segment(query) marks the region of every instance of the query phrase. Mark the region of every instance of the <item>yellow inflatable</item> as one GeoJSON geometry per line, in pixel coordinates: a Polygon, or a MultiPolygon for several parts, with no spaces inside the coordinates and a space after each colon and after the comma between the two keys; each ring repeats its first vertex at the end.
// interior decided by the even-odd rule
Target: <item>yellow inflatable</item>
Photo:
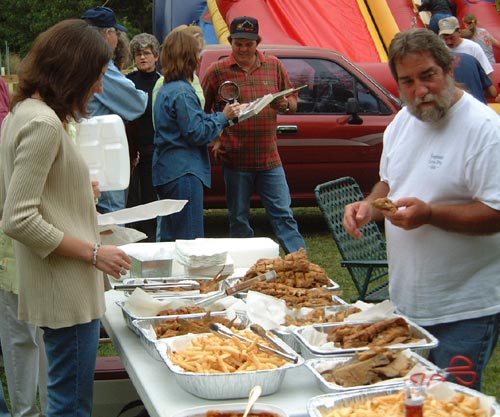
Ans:
{"type": "Polygon", "coordinates": [[[216,0],[207,0],[208,8],[212,17],[212,24],[213,22],[215,32],[219,40],[219,43],[224,44],[228,44],[229,29],[220,12],[218,8],[216,0]]]}

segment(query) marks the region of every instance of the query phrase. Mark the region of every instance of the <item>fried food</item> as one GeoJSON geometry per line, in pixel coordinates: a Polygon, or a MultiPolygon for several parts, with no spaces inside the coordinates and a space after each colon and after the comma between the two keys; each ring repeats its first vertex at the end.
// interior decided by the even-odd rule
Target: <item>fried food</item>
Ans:
{"type": "Polygon", "coordinates": [[[259,259],[247,272],[243,280],[249,279],[272,270],[276,271],[277,277],[273,282],[283,284],[295,288],[316,288],[324,286],[330,286],[331,282],[326,273],[325,269],[316,264],[312,263],[308,260],[306,251],[303,248],[298,251],[288,254],[283,258],[279,257],[272,259],[259,259]]]}
{"type": "Polygon", "coordinates": [[[185,349],[169,353],[170,360],[187,371],[199,373],[228,373],[267,370],[280,368],[286,364],[287,360],[269,352],[265,352],[259,349],[255,343],[257,343],[271,347],[268,342],[251,331],[232,328],[232,331],[253,341],[251,344],[242,341],[234,337],[230,339],[219,336],[214,334],[194,339],[191,346],[185,349]]]}
{"type": "Polygon", "coordinates": [[[321,375],[328,381],[344,387],[350,387],[368,385],[394,378],[404,377],[416,365],[415,361],[409,358],[400,351],[396,351],[383,348],[375,348],[368,351],[362,352],[358,352],[356,356],[332,369],[322,372],[321,375]]]}
{"type": "Polygon", "coordinates": [[[211,323],[219,323],[224,325],[227,327],[240,327],[234,324],[234,320],[230,320],[225,317],[217,316],[211,316],[210,312],[200,318],[190,318],[192,319],[178,318],[165,320],[160,323],[153,326],[153,327],[158,339],[188,334],[189,333],[198,334],[211,332],[209,327],[211,323]]]}
{"type": "Polygon", "coordinates": [[[185,307],[174,308],[170,308],[162,310],[156,315],[158,316],[182,315],[188,314],[205,313],[206,309],[202,307],[198,306],[183,306],[185,307]]]}
{"type": "Polygon", "coordinates": [[[394,213],[398,211],[398,209],[390,199],[386,197],[382,198],[378,198],[372,202],[372,206],[380,210],[390,211],[390,212],[394,213]]]}
{"type": "MultiPolygon", "coordinates": [[[[374,397],[362,402],[358,402],[349,406],[338,408],[331,410],[326,410],[322,413],[324,417],[405,417],[405,395],[404,390],[394,394],[374,397]]],[[[474,397],[460,393],[456,393],[450,401],[438,400],[431,396],[427,397],[424,402],[423,409],[423,415],[429,417],[485,417],[488,415],[487,410],[482,409],[478,397],[474,397]]]]}
{"type": "Polygon", "coordinates": [[[343,306],[336,311],[328,314],[324,307],[319,308],[315,308],[308,314],[302,318],[293,317],[289,315],[285,315],[285,325],[288,326],[292,325],[297,326],[304,326],[313,324],[317,323],[321,323],[342,322],[346,317],[350,315],[361,311],[358,307],[350,306],[343,306]]]}
{"type": "Polygon", "coordinates": [[[385,346],[396,344],[414,343],[420,340],[413,337],[409,326],[405,319],[398,317],[396,318],[379,321],[374,323],[352,324],[348,324],[336,326],[328,330],[327,340],[335,343],[336,346],[346,349],[362,347],[385,346]]]}
{"type": "Polygon", "coordinates": [[[257,282],[252,285],[251,290],[256,291],[282,299],[286,301],[288,307],[292,308],[301,307],[314,307],[336,305],[331,296],[340,294],[327,289],[332,286],[332,282],[328,277],[326,271],[320,266],[310,262],[304,249],[300,249],[299,251],[288,254],[283,258],[279,257],[272,259],[259,259],[247,272],[242,280],[244,281],[272,270],[276,271],[277,277],[273,280],[269,282],[257,282]]]}
{"type": "Polygon", "coordinates": [[[308,289],[291,287],[284,284],[269,282],[259,282],[252,285],[251,289],[283,300],[286,302],[287,307],[291,308],[310,307],[310,308],[326,306],[338,305],[337,301],[333,299],[334,294],[339,296],[340,292],[332,291],[324,287],[318,288],[312,288],[308,289]]]}

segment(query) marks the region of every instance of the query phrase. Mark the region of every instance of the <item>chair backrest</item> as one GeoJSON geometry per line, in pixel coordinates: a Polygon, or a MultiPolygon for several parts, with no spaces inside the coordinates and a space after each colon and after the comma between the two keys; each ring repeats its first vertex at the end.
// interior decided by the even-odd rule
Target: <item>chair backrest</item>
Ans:
{"type": "MultiPolygon", "coordinates": [[[[387,256],[385,239],[376,223],[372,222],[362,227],[363,237],[359,239],[352,238],[346,231],[343,225],[344,210],[346,205],[363,199],[364,195],[356,181],[351,177],[344,177],[318,185],[315,189],[315,197],[336,243],[341,256],[344,261],[385,261],[387,256]]],[[[350,274],[360,294],[360,299],[363,299],[370,283],[383,277],[387,278],[387,267],[380,267],[374,268],[367,282],[367,273],[366,268],[348,267],[350,274]]]]}

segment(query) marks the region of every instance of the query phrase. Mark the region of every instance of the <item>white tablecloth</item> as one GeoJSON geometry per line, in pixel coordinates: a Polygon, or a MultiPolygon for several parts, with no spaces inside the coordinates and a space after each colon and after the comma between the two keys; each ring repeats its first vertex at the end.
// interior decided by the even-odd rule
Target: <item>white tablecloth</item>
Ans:
{"type": "MultiPolygon", "coordinates": [[[[104,326],[119,354],[125,366],[130,378],[147,409],[150,417],[170,417],[175,413],[189,408],[208,404],[244,402],[244,400],[234,400],[212,401],[198,398],[185,391],[176,384],[174,377],[165,364],[152,358],[142,345],[137,335],[126,326],[121,309],[117,306],[116,301],[123,300],[125,296],[123,292],[112,290],[106,293],[107,310],[103,320],[104,326]]],[[[259,403],[275,405],[282,408],[292,417],[300,417],[307,416],[306,406],[309,399],[323,393],[318,387],[314,378],[304,365],[287,371],[281,389],[276,394],[259,398],[259,403]]]]}

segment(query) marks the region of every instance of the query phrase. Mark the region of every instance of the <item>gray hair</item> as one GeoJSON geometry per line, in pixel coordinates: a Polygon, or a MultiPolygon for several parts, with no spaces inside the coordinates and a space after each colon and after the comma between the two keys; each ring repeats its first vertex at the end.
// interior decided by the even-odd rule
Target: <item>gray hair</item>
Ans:
{"type": "Polygon", "coordinates": [[[397,83],[398,77],[396,67],[396,63],[400,61],[409,54],[429,54],[434,60],[438,66],[442,68],[445,73],[449,72],[453,63],[453,56],[451,52],[444,42],[431,30],[420,28],[416,28],[398,33],[391,42],[389,49],[389,64],[391,72],[397,83]]]}
{"type": "Polygon", "coordinates": [[[146,33],[142,33],[133,37],[130,43],[130,51],[132,56],[135,56],[137,52],[145,49],[149,47],[155,56],[158,56],[160,49],[160,45],[156,37],[150,34],[146,33]]]}

